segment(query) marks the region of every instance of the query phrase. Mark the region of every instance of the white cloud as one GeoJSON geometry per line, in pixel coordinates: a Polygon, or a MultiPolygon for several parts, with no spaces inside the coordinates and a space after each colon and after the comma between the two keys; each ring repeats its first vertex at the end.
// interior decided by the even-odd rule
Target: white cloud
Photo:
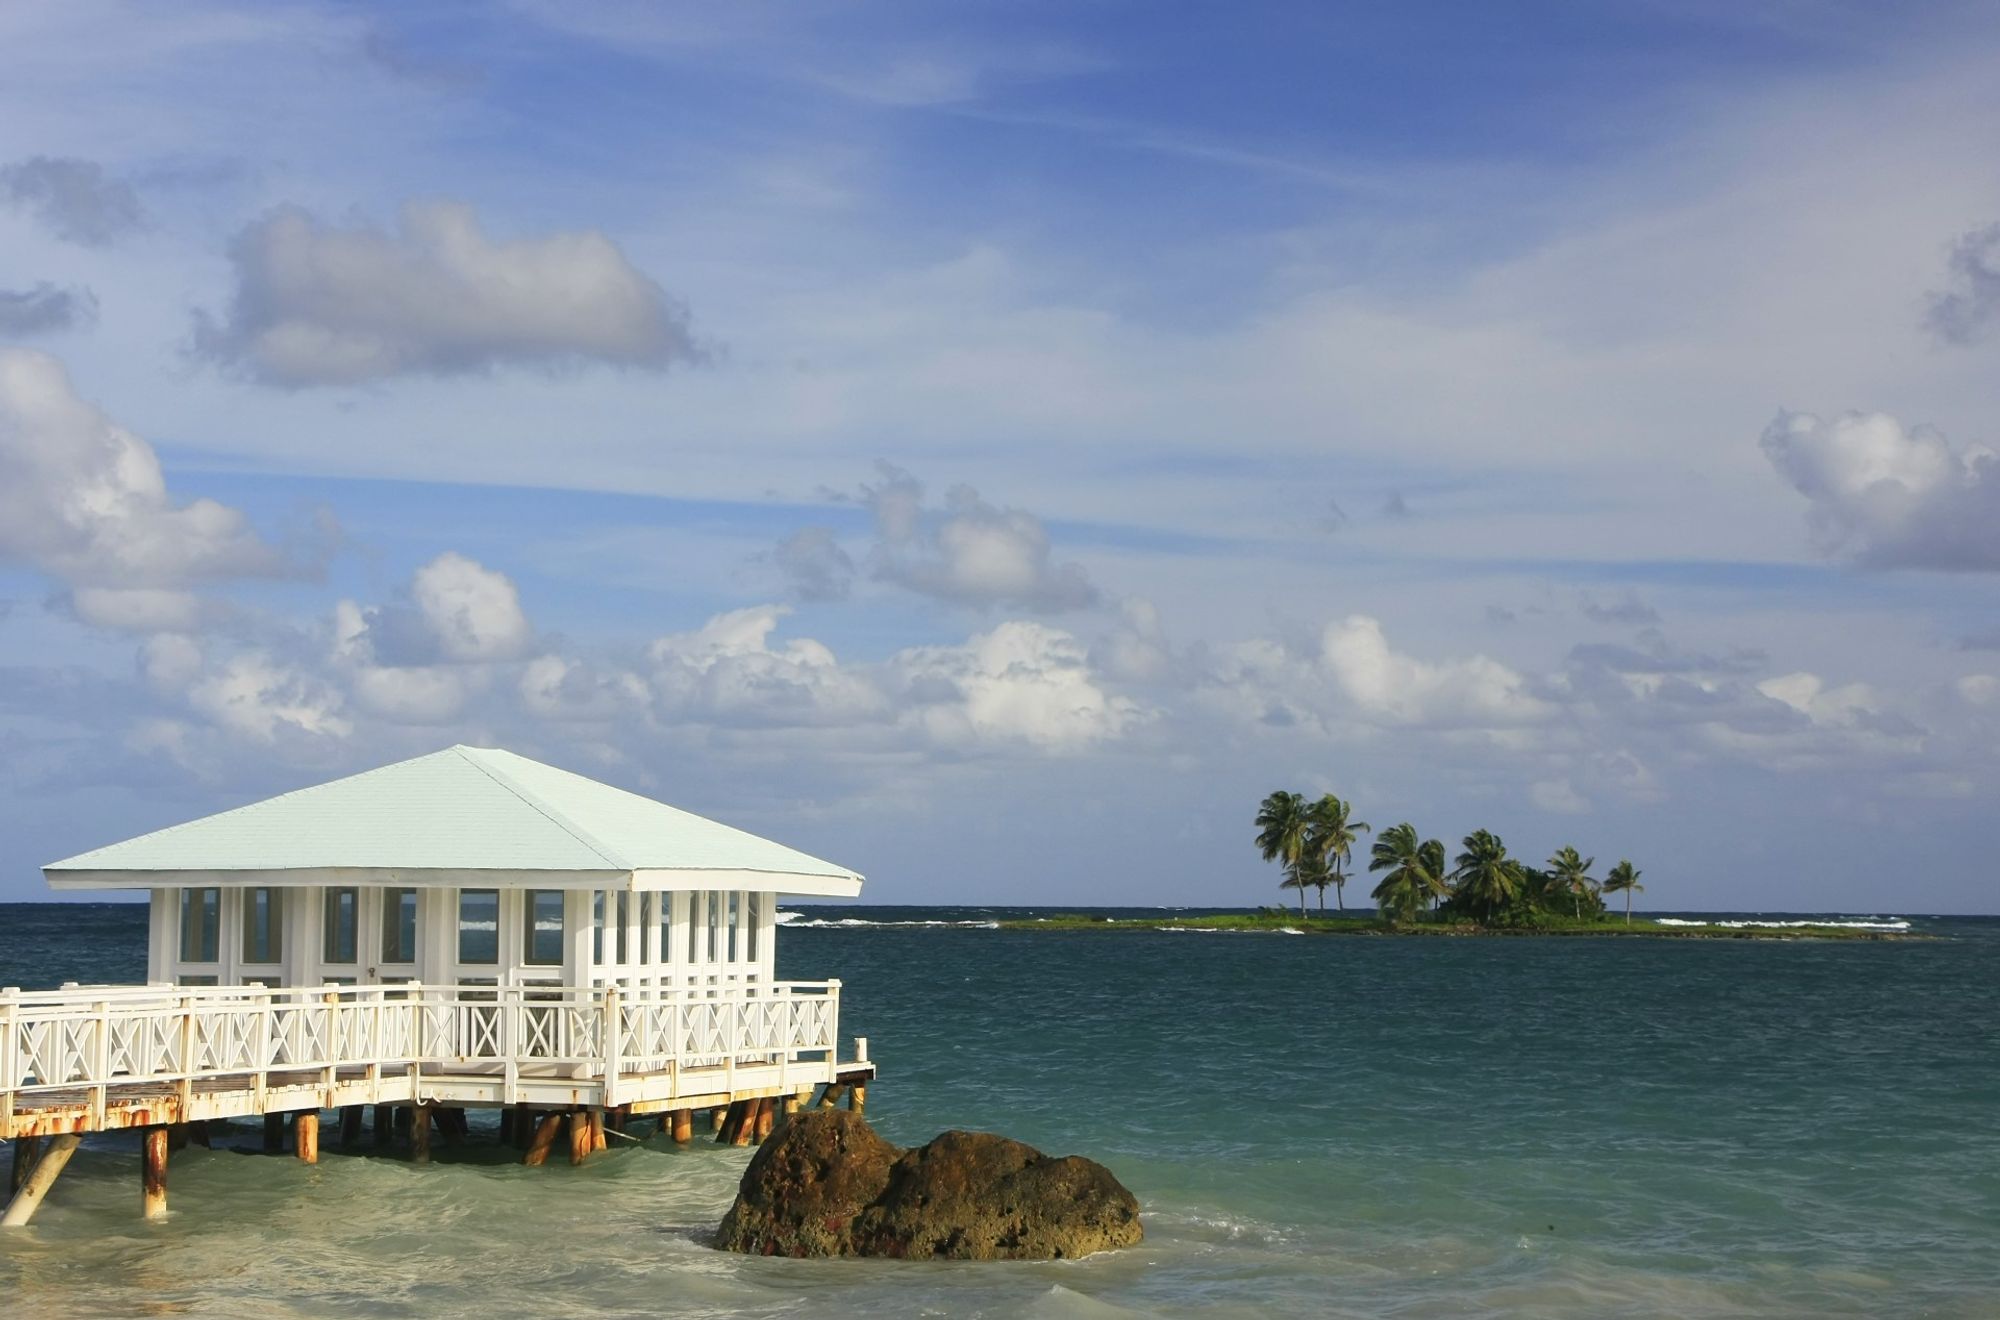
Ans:
{"type": "Polygon", "coordinates": [[[1321,638],[1321,660],[1345,696],[1364,717],[1383,723],[1486,728],[1535,723],[1554,713],[1550,705],[1530,692],[1523,675],[1483,655],[1431,663],[1391,650],[1379,621],[1357,614],[1327,627],[1321,638]]]}
{"type": "Polygon", "coordinates": [[[127,183],[108,177],[100,165],[86,160],[38,156],[0,167],[0,200],[27,211],[62,239],[88,246],[104,246],[142,226],[145,219],[137,195],[127,183]]]}
{"type": "Polygon", "coordinates": [[[603,671],[580,660],[549,654],[535,657],[524,666],[517,686],[525,709],[539,718],[566,723],[600,723],[632,717],[647,710],[651,695],[643,677],[624,671],[603,671]]]}
{"type": "Polygon", "coordinates": [[[1120,623],[1096,643],[1092,653],[1092,663],[1119,682],[1156,683],[1167,676],[1173,664],[1172,649],[1167,638],[1159,609],[1148,599],[1132,597],[1120,602],[1120,623]]]}
{"type": "Polygon", "coordinates": [[[351,680],[356,702],[370,714],[398,724],[433,725],[449,723],[463,711],[471,681],[463,668],[452,666],[363,666],[355,668],[351,680]]]}
{"type": "Polygon", "coordinates": [[[459,661],[479,661],[514,658],[522,653],[532,640],[533,631],[521,607],[518,590],[507,575],[454,552],[445,552],[416,571],[411,582],[411,597],[445,657],[459,661]]]}
{"type": "Polygon", "coordinates": [[[159,461],[151,447],[76,394],[60,361],[26,349],[0,348],[0,556],[24,559],[74,586],[122,590],[181,587],[197,579],[247,575],[273,576],[295,571],[274,548],[260,540],[239,511],[206,499],[176,505],[169,497],[159,461]]]}
{"type": "Polygon", "coordinates": [[[773,649],[769,637],[790,608],[779,604],[738,609],[712,618],[692,632],[662,636],[650,644],[647,652],[651,665],[650,682],[658,718],[667,723],[683,721],[763,725],[842,725],[885,717],[887,707],[881,692],[865,679],[842,669],[829,649],[813,639],[795,639],[773,649]]]}
{"type": "Polygon", "coordinates": [[[684,311],[600,232],[578,231],[498,243],[485,235],[471,207],[445,200],[408,203],[396,234],[360,225],[348,229],[325,223],[296,207],[281,208],[248,227],[232,246],[237,287],[227,319],[197,318],[195,351],[266,384],[289,387],[348,384],[406,374],[462,375],[507,366],[561,368],[590,362],[657,369],[697,356],[684,311]]]}
{"type": "Polygon", "coordinates": [[[253,650],[232,657],[190,686],[187,695],[191,706],[224,730],[249,740],[266,744],[297,737],[345,739],[354,728],[343,712],[344,702],[339,692],[322,678],[253,650]]]}
{"type": "Polygon", "coordinates": [[[69,602],[77,618],[94,626],[141,633],[192,632],[218,612],[193,593],[179,590],[152,588],[79,587],[70,593],[69,602]]]}
{"type": "Polygon", "coordinates": [[[1009,621],[958,646],[909,648],[892,658],[889,667],[914,719],[934,740],[951,745],[985,742],[1020,742],[1051,752],[1074,752],[1123,736],[1150,716],[1138,703],[1108,691],[1090,666],[1085,646],[1067,632],[1029,621],[1009,621]]]}
{"type": "Polygon", "coordinates": [[[839,543],[832,529],[821,526],[809,526],[798,530],[781,542],[774,553],[773,561],[798,597],[808,601],[842,600],[850,593],[855,570],[854,560],[839,543]]]}
{"type": "Polygon", "coordinates": [[[141,647],[139,659],[140,672],[150,687],[162,694],[178,695],[184,693],[200,675],[204,664],[204,657],[200,644],[193,638],[183,634],[164,632],[148,637],[141,647]]]}
{"type": "Polygon", "coordinates": [[[936,598],[977,607],[1009,605],[1051,613],[1095,604],[1098,593],[1080,565],[1053,561],[1049,534],[1040,520],[1021,509],[996,507],[983,501],[972,487],[960,484],[948,491],[942,511],[925,510],[923,485],[907,472],[887,467],[881,483],[863,488],[863,498],[874,516],[878,541],[870,563],[875,577],[936,598]]]}
{"type": "Polygon", "coordinates": [[[1773,465],[1810,503],[1808,519],[1816,544],[1824,553],[1845,553],[1868,566],[1987,570],[2000,568],[2000,458],[1984,447],[1957,449],[1942,435],[1928,427],[1909,428],[1886,414],[1850,412],[1828,422],[1806,413],[1783,413],[1764,430],[1760,446],[1773,465]]]}

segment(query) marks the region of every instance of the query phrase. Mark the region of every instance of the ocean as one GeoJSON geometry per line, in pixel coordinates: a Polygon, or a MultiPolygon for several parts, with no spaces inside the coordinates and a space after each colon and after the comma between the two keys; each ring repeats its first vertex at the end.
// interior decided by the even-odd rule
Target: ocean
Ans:
{"type": "MultiPolygon", "coordinates": [[[[1933,939],[1907,942],[1318,938],[1259,933],[1002,932],[983,925],[1015,909],[802,907],[779,940],[780,975],[843,980],[843,1031],[867,1036],[882,1070],[867,1115],[889,1139],[911,1145],[950,1127],[991,1130],[1106,1163],[1142,1201],[1144,1245],[1076,1262],[977,1264],[780,1260],[731,1256],[705,1246],[750,1153],[705,1142],[618,1147],[582,1167],[528,1168],[477,1150],[424,1167],[335,1147],[314,1167],[254,1153],[259,1133],[239,1125],[238,1148],[175,1154],[168,1220],[141,1221],[135,1139],[88,1141],[31,1229],[0,1234],[0,1311],[12,1320],[130,1315],[384,1317],[741,1315],[1579,1317],[2000,1317],[2000,919],[1893,916],[1933,939]]],[[[144,910],[112,905],[0,906],[0,985],[142,979],[144,910]]]]}

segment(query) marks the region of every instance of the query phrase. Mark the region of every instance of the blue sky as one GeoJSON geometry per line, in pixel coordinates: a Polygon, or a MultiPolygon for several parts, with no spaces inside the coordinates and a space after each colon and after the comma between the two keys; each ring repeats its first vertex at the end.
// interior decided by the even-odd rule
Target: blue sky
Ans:
{"type": "Polygon", "coordinates": [[[1012,5],[132,5],[84,0],[0,16],[0,687],[0,899],[42,896],[36,865],[131,833],[456,741],[504,745],[772,835],[863,870],[875,901],[1255,903],[1278,895],[1248,843],[1256,800],[1278,786],[1350,797],[1362,818],[1450,838],[1487,826],[1533,860],[1564,844],[1645,870],[1648,903],[1679,908],[1994,911],[1995,880],[1980,846],[2000,775],[2000,175],[2000,32],[1984,7],[1840,4],[1012,5]]]}

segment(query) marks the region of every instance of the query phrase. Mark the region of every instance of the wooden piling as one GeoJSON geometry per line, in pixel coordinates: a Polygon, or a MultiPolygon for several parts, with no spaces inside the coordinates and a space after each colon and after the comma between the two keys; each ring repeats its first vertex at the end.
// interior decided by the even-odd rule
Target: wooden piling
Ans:
{"type": "Polygon", "coordinates": [[[187,1124],[190,1139],[194,1144],[206,1149],[212,1148],[209,1121],[201,1120],[187,1124]]]}
{"type": "Polygon", "coordinates": [[[189,1137],[187,1124],[173,1124],[166,1128],[168,1149],[170,1153],[182,1151],[187,1146],[189,1137]]]}
{"type": "Polygon", "coordinates": [[[742,1101],[733,1101],[726,1107],[722,1121],[717,1126],[715,1140],[717,1144],[728,1144],[733,1140],[736,1130],[740,1127],[743,1105],[742,1101]]]}
{"type": "Polygon", "coordinates": [[[363,1107],[359,1105],[348,1105],[340,1109],[340,1144],[343,1149],[348,1149],[359,1143],[362,1133],[364,1118],[363,1107]]]}
{"type": "Polygon", "coordinates": [[[394,1107],[378,1103],[374,1106],[373,1119],[373,1142],[379,1149],[392,1146],[394,1130],[394,1107]]]}
{"type": "Polygon", "coordinates": [[[499,1140],[502,1145],[512,1145],[513,1141],[515,1112],[512,1108],[502,1107],[499,1113],[499,1140]]]}
{"type": "Polygon", "coordinates": [[[685,1145],[691,1143],[693,1124],[693,1109],[677,1109],[672,1112],[672,1136],[676,1144],[685,1145]]]}
{"type": "Polygon", "coordinates": [[[513,1140],[519,1149],[526,1151],[532,1143],[536,1130],[536,1120],[533,1109],[525,1103],[520,1103],[515,1106],[514,1113],[513,1140]]]}
{"type": "Polygon", "coordinates": [[[315,1110],[299,1112],[293,1124],[293,1152],[300,1162],[308,1165],[317,1163],[319,1147],[319,1113],[315,1110]]]}
{"type": "Polygon", "coordinates": [[[27,1172],[19,1189],[13,1193],[4,1212],[0,1214],[0,1227],[26,1226],[80,1143],[80,1134],[64,1133],[51,1137],[27,1172]]]}
{"type": "Polygon", "coordinates": [[[426,1102],[410,1107],[411,1119],[411,1154],[413,1162],[423,1164],[430,1163],[431,1151],[432,1106],[426,1102]]]}
{"type": "Polygon", "coordinates": [[[825,1088],[818,1103],[817,1108],[822,1109],[829,1109],[836,1108],[842,1095],[846,1088],[842,1083],[829,1083],[825,1088]]]}
{"type": "Polygon", "coordinates": [[[731,1132],[731,1144],[739,1147],[749,1145],[755,1135],[762,1102],[756,1098],[742,1102],[742,1111],[731,1132]]]}
{"type": "Polygon", "coordinates": [[[775,1097],[767,1097],[759,1102],[756,1123],[755,1139],[759,1145],[770,1137],[775,1127],[777,1111],[777,1101],[775,1097]]]}
{"type": "Polygon", "coordinates": [[[607,1150],[608,1140],[605,1134],[606,1114],[602,1109],[593,1109],[588,1112],[590,1143],[591,1152],[607,1150]]]}
{"type": "Polygon", "coordinates": [[[782,1113],[788,1119],[799,1111],[801,1104],[801,1098],[795,1093],[788,1093],[782,1098],[782,1113]]]}
{"type": "Polygon", "coordinates": [[[42,1138],[34,1136],[22,1136],[13,1139],[12,1161],[8,1187],[9,1197],[18,1192],[25,1182],[40,1152],[42,1138]]]}
{"type": "Polygon", "coordinates": [[[539,1166],[545,1163],[563,1122],[563,1116],[558,1113],[548,1113],[541,1118],[533,1133],[523,1159],[523,1164],[529,1166],[539,1166]]]}
{"type": "Polygon", "coordinates": [[[264,1151],[271,1154],[282,1153],[285,1147],[286,1114],[281,1113],[266,1113],[264,1117],[263,1146],[264,1151]]]}
{"type": "Polygon", "coordinates": [[[167,1210],[167,1190],[166,1181],[168,1157],[171,1144],[171,1133],[167,1127],[156,1126],[146,1129],[142,1141],[142,1216],[149,1220],[165,1217],[167,1210]]]}
{"type": "Polygon", "coordinates": [[[576,1110],[569,1114],[569,1149],[570,1163],[575,1166],[584,1163],[593,1150],[590,1119],[584,1111],[576,1110]]]}
{"type": "Polygon", "coordinates": [[[851,1087],[849,1093],[849,1109],[857,1115],[864,1113],[867,1087],[865,1082],[856,1082],[851,1087]]]}

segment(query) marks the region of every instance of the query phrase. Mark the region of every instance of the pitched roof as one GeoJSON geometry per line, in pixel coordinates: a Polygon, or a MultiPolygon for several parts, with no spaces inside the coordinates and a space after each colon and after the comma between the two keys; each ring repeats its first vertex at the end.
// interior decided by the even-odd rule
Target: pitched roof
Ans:
{"type": "Polygon", "coordinates": [[[860,875],[771,841],[617,788],[500,749],[456,747],[282,795],[71,857],[42,868],[52,884],[66,888],[173,882],[159,873],[196,872],[226,881],[235,873],[295,873],[270,879],[318,882],[300,873],[363,872],[352,880],[382,883],[410,872],[537,872],[560,886],[562,873],[615,885],[630,877],[639,888],[729,886],[840,894],[858,892],[860,875]],[[784,877],[808,878],[813,884],[783,884],[784,877]],[[629,876],[639,872],[673,872],[681,875],[629,876]]]}

